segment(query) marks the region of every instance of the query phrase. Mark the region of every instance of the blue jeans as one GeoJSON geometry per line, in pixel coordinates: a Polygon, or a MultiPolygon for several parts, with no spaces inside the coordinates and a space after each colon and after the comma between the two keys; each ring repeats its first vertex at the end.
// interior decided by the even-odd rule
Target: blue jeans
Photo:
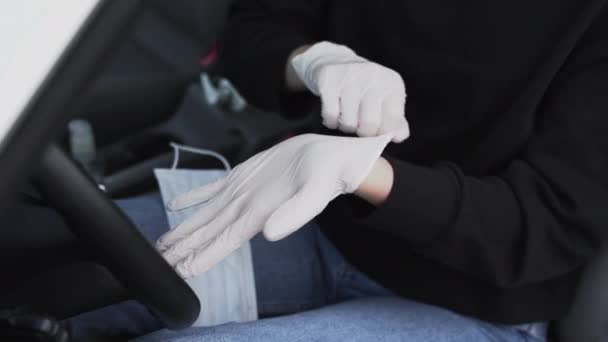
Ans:
{"type": "MultiPolygon", "coordinates": [[[[115,305],[71,319],[68,323],[76,337],[90,334],[120,334],[141,335],[151,331],[157,331],[137,339],[143,342],[168,341],[368,341],[509,341],[543,341],[522,330],[511,326],[489,323],[461,315],[442,308],[424,304],[398,297],[350,265],[327,238],[323,234],[315,223],[311,222],[287,238],[277,242],[268,242],[259,234],[251,242],[260,320],[246,323],[231,323],[213,327],[192,328],[181,331],[160,330],[161,326],[145,307],[133,301],[115,305]]],[[[136,224],[149,241],[153,242],[168,229],[163,205],[158,195],[154,195],[119,201],[119,205],[136,224]]]]}

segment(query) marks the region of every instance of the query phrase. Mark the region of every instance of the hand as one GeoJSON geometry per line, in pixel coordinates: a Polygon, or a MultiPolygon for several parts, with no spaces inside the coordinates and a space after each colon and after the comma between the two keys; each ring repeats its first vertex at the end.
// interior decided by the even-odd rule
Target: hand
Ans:
{"type": "Polygon", "coordinates": [[[360,136],[366,137],[391,134],[393,142],[399,143],[405,140],[409,135],[409,126],[405,118],[405,108],[406,94],[404,82],[398,73],[388,68],[360,57],[347,47],[327,42],[322,42],[314,45],[304,52],[297,54],[292,58],[291,63],[295,73],[312,93],[321,97],[323,124],[330,129],[338,129],[347,133],[355,133],[360,136]]]}
{"type": "Polygon", "coordinates": [[[389,135],[370,138],[353,138],[307,134],[294,137],[256,155],[235,168],[225,177],[213,183],[178,196],[168,205],[171,210],[180,210],[208,200],[208,204],[187,220],[161,237],[157,246],[169,263],[184,277],[191,277],[205,272],[260,232],[269,240],[273,241],[281,239],[294,232],[323,211],[329,202],[339,195],[355,191],[368,174],[390,139],[389,135]]]}

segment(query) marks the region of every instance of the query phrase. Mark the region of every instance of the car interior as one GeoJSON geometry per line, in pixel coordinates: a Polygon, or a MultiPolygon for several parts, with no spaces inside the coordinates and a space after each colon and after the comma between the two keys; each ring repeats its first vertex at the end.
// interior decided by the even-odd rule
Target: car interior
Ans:
{"type": "MultiPolygon", "coordinates": [[[[191,325],[199,312],[200,303],[190,288],[139,233],[112,200],[158,191],[152,170],[171,167],[174,155],[170,142],[217,151],[235,165],[258,152],[288,137],[312,130],[319,123],[314,111],[291,116],[263,111],[249,104],[218,68],[217,42],[224,26],[232,0],[108,0],[102,1],[14,129],[0,152],[0,217],[4,225],[0,232],[0,262],[3,274],[0,290],[0,341],[72,341],[62,327],[61,321],[79,314],[129,299],[137,300],[146,305],[169,329],[184,329],[191,325]]],[[[604,253],[586,270],[569,314],[558,322],[552,322],[552,339],[560,342],[608,341],[608,254],[604,253]]],[[[180,168],[222,168],[221,164],[213,158],[187,153],[180,156],[180,168]]],[[[117,341],[121,339],[99,336],[102,341],[117,341]]]]}

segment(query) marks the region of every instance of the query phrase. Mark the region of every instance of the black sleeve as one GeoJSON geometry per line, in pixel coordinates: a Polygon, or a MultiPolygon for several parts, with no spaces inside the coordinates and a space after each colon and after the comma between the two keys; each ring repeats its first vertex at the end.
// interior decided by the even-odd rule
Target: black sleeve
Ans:
{"type": "Polygon", "coordinates": [[[438,163],[431,167],[423,167],[397,160],[390,160],[395,172],[394,186],[386,203],[360,219],[370,229],[380,229],[401,236],[418,253],[455,269],[503,287],[516,287],[553,278],[573,270],[588,262],[608,240],[608,16],[603,16],[590,27],[551,84],[538,111],[534,133],[524,148],[505,168],[485,177],[468,177],[456,164],[438,163]]]}
{"type": "Polygon", "coordinates": [[[298,47],[323,40],[326,12],[326,4],[324,0],[239,0],[232,7],[229,14],[228,24],[220,42],[220,58],[222,71],[236,86],[251,103],[265,110],[278,111],[285,88],[284,80],[287,60],[291,52],[298,47]]]}

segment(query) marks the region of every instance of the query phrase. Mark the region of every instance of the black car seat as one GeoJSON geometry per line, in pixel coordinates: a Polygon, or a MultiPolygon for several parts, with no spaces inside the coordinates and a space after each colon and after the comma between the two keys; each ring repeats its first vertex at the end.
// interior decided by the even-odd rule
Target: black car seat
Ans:
{"type": "Polygon", "coordinates": [[[608,248],[597,257],[595,261],[587,267],[580,281],[574,301],[568,314],[562,319],[556,322],[554,326],[554,332],[559,342],[601,342],[608,341],[608,248]]]}
{"type": "Polygon", "coordinates": [[[200,72],[199,60],[213,49],[224,25],[231,0],[148,0],[135,24],[128,38],[116,52],[105,74],[109,76],[116,76],[139,75],[148,73],[195,74],[200,72]]]}

